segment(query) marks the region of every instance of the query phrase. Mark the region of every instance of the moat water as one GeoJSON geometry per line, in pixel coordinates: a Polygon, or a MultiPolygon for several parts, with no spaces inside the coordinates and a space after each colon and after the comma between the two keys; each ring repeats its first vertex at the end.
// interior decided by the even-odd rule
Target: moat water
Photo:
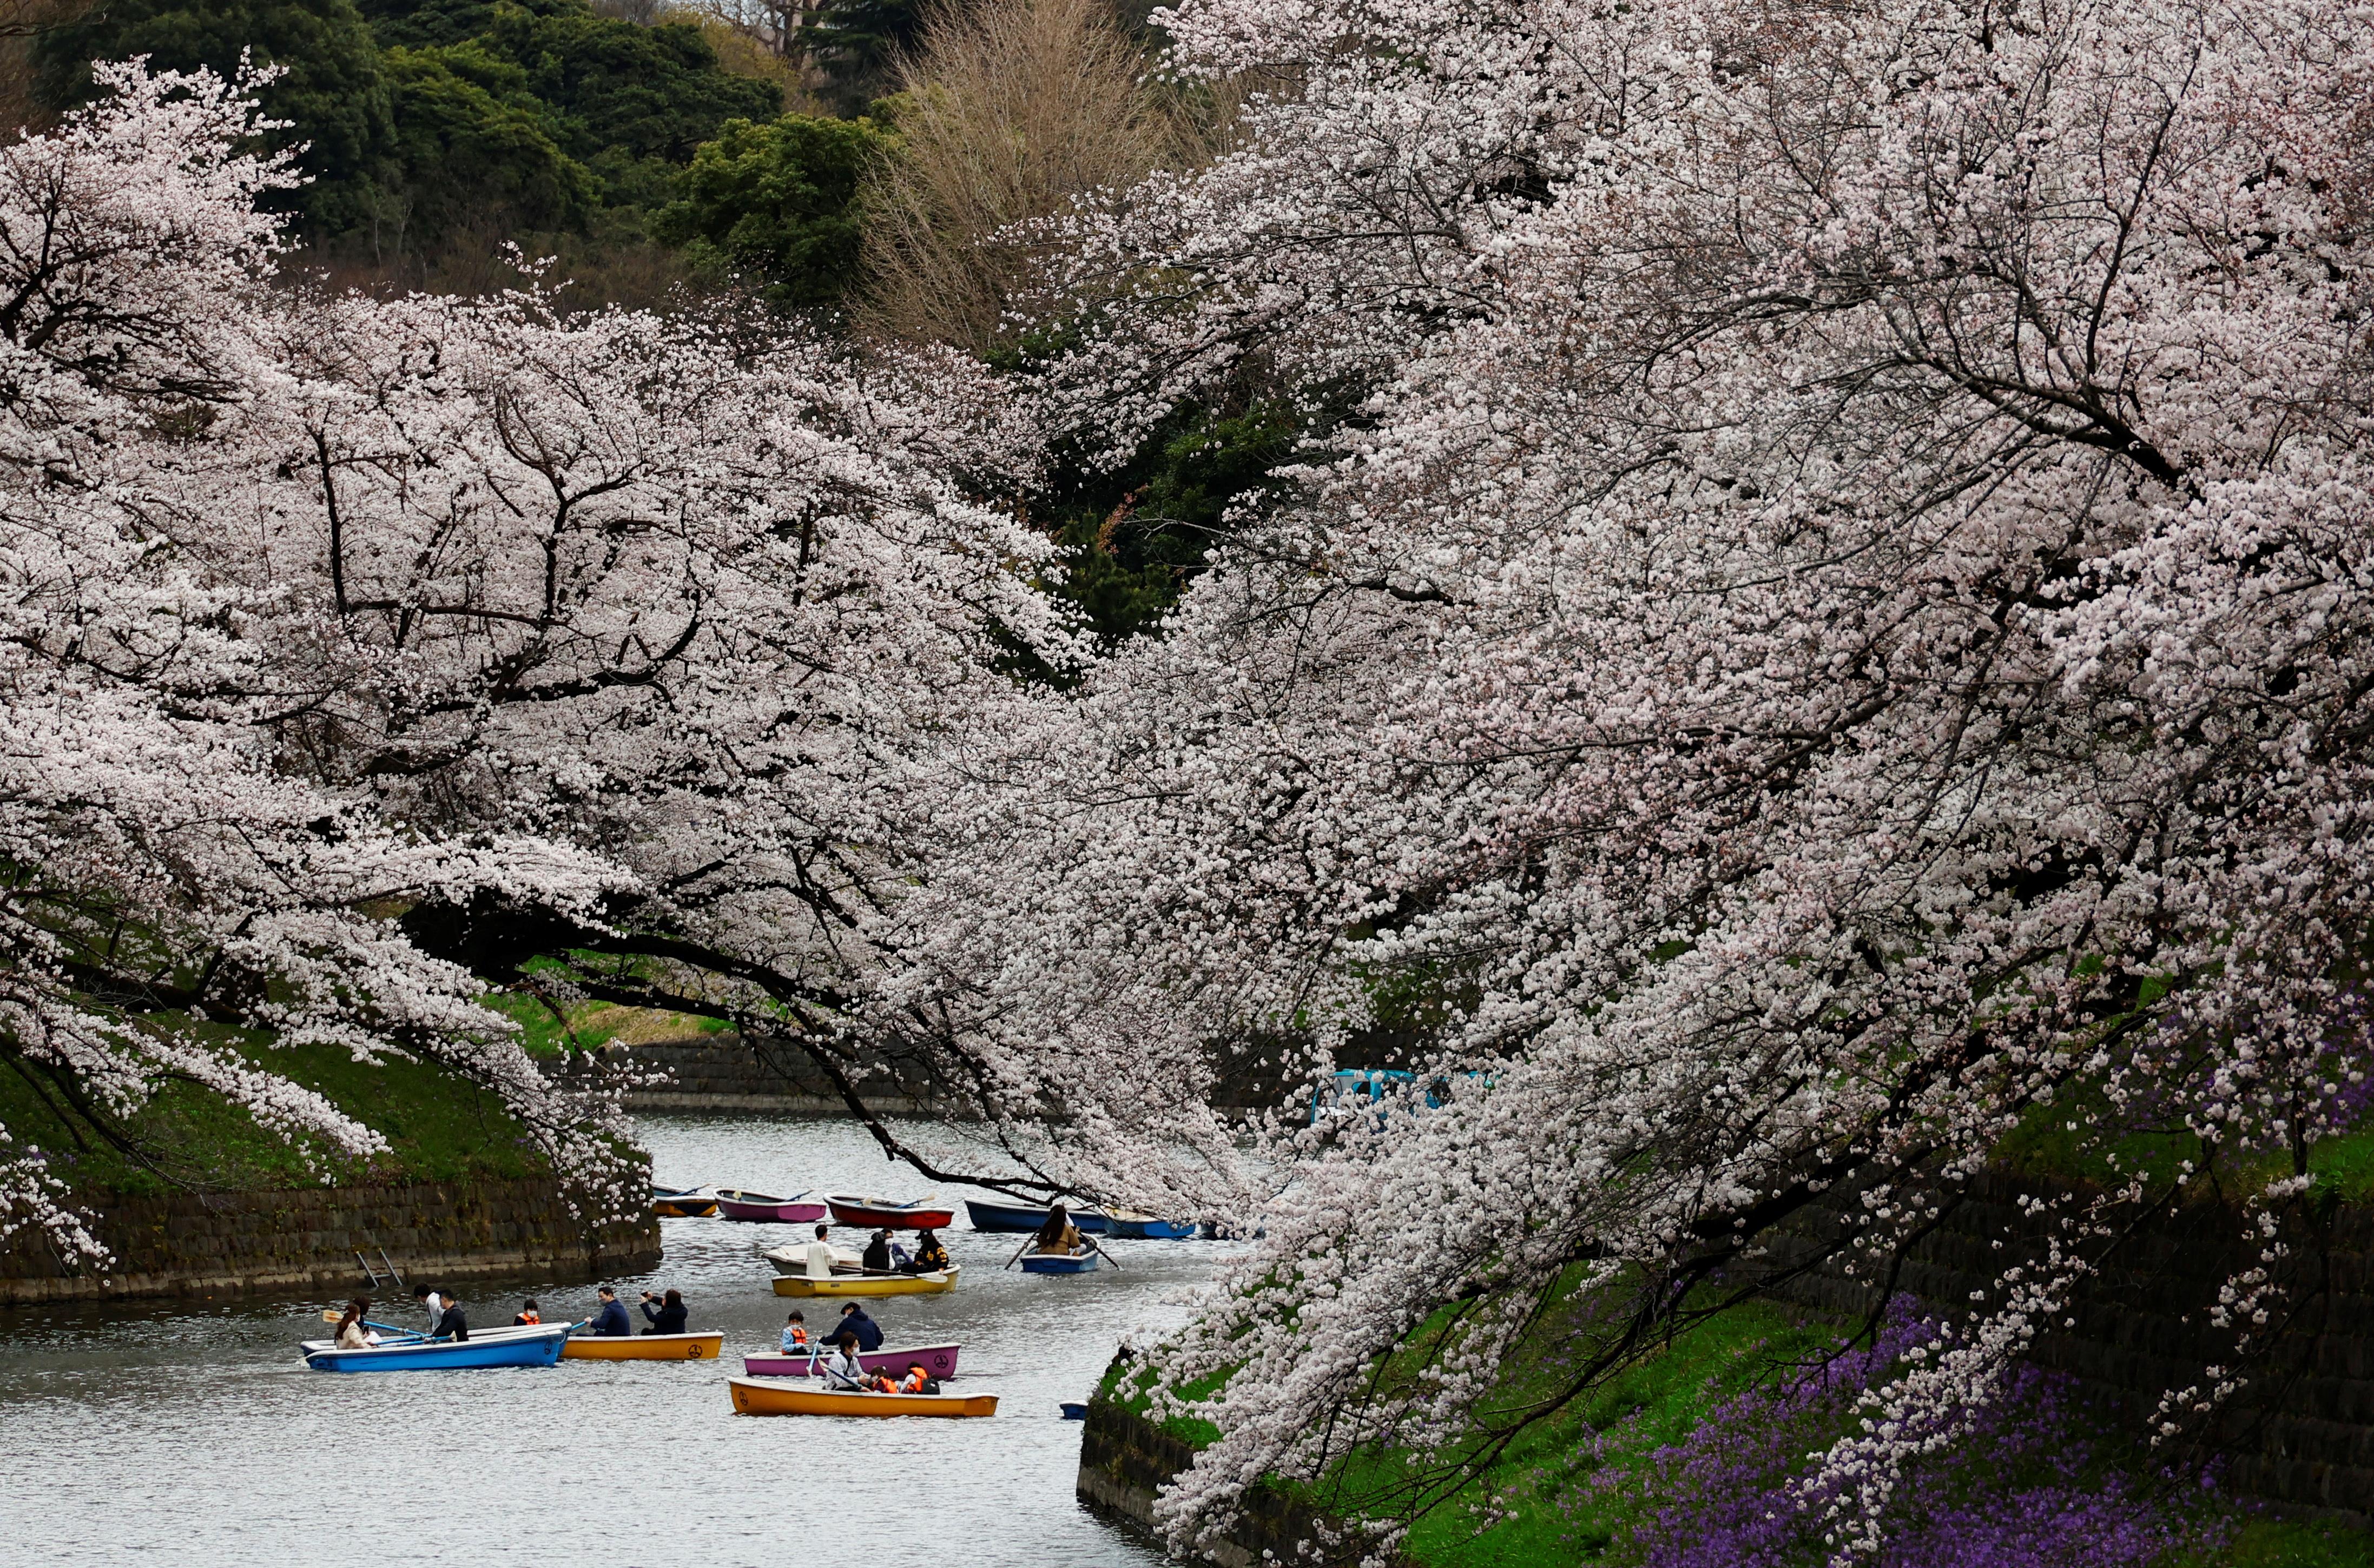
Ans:
{"type": "MultiPolygon", "coordinates": [[[[440,1568],[759,1568],[816,1562],[855,1568],[1099,1568],[1159,1561],[1146,1544],[1080,1506],[1073,1494],[1081,1426],[1061,1419],[1060,1403],[1087,1398],[1123,1334],[1175,1325],[1182,1289],[1208,1276],[1216,1243],[1109,1243],[1122,1268],[1069,1279],[1003,1270],[1017,1238],[971,1232],[960,1210],[945,1240],[965,1272],[952,1293],[868,1303],[891,1344],[961,1341],[959,1391],[997,1394],[998,1415],[981,1422],[747,1417],[732,1414],[725,1382],[744,1353],[772,1350],[788,1309],[820,1305],[775,1297],[764,1249],[791,1241],[795,1228],[708,1220],[663,1221],[665,1259],[656,1271],[614,1281],[630,1305],[642,1289],[681,1289],[695,1328],[725,1330],[723,1363],[565,1363],[552,1368],[340,1376],[307,1370],[296,1341],[324,1335],[323,1297],[24,1307],[0,1317],[1,1562],[440,1568]]],[[[862,1128],[841,1121],[660,1117],[643,1123],[660,1182],[961,1199],[967,1191],[888,1164],[862,1128]]],[[[529,1279],[457,1283],[473,1323],[507,1323],[523,1295],[538,1297],[547,1322],[591,1312],[594,1284],[529,1279]]],[[[396,1324],[415,1317],[407,1292],[373,1313],[396,1324]]]]}

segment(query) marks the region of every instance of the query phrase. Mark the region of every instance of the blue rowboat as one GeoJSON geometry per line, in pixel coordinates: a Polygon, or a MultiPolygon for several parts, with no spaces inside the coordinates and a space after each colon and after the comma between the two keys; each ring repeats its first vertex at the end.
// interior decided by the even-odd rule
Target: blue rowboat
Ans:
{"type": "Polygon", "coordinates": [[[1093,1250],[1085,1250],[1072,1254],[1025,1254],[1019,1260],[1024,1273],[1075,1275],[1092,1271],[1099,1266],[1100,1255],[1093,1250]]]}
{"type": "Polygon", "coordinates": [[[1165,1221],[1151,1215],[1124,1211],[1113,1211],[1109,1214],[1108,1235],[1117,1239],[1158,1240],[1190,1239],[1198,1235],[1195,1223],[1165,1221]]]}
{"type": "MultiPolygon", "coordinates": [[[[966,1206],[972,1227],[977,1231],[1018,1234],[1036,1232],[1046,1223],[1051,1211],[1048,1207],[1030,1207],[967,1199],[966,1206]]],[[[1084,1235],[1107,1235],[1108,1216],[1098,1210],[1079,1210],[1068,1213],[1073,1225],[1084,1235]]]]}
{"type": "Polygon", "coordinates": [[[462,1341],[424,1339],[393,1342],[360,1350],[342,1350],[318,1340],[304,1345],[306,1363],[315,1371],[348,1373],[552,1365],[559,1359],[571,1325],[564,1324],[543,1326],[541,1331],[493,1331],[462,1341]]]}

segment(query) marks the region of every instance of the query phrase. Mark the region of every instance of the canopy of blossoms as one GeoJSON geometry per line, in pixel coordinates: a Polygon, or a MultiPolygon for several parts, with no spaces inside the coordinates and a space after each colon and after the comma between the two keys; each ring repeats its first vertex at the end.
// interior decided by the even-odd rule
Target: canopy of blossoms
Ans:
{"type": "MultiPolygon", "coordinates": [[[[1315,1474],[1349,1442],[1455,1431],[1513,1333],[1577,1266],[1632,1304],[1577,1375],[1595,1377],[1752,1268],[1758,1233],[1843,1184],[1883,1260],[2021,1120],[2058,1103],[2081,1140],[2144,1105],[2215,1152],[2258,1151],[2277,1200],[2362,1091],[2367,1047],[2351,999],[2366,936],[2374,661],[2367,341],[2373,15],[2311,0],[1698,0],[1628,6],[1592,0],[1188,0],[1169,20],[1185,71],[1252,84],[1240,149],[1205,171],[1148,183],[1120,217],[1073,223],[1073,351],[1043,395],[1122,448],[1147,418],[1240,367],[1366,398],[1191,591],[1170,626],[1060,697],[1020,697],[967,733],[954,762],[973,803],[926,899],[937,945],[904,980],[970,1013],[985,1051],[1071,1094],[1066,1167],[1092,1189],[1209,1200],[1227,1154],[1197,1111],[1153,1126],[1232,1042],[1266,1036],[1325,1053],[1367,1028],[1417,1040],[1447,1103],[1275,1138],[1265,1237],[1165,1364],[1172,1379],[1222,1378],[1203,1411],[1223,1430],[1166,1504],[1191,1534],[1264,1473],[1315,1474]],[[1374,1368],[1448,1299],[1470,1304],[1427,1374],[1380,1391],[1374,1368]]],[[[2116,1206],[2165,1196],[2138,1185],[2071,1208],[2071,1245],[2023,1261],[1973,1324],[1875,1404],[1870,1434],[1832,1453],[1825,1487],[1842,1514],[1875,1517],[1900,1454],[1944,1438],[2057,1305],[2116,1206]]],[[[2245,1351],[2268,1281],[2248,1277],[2227,1310],[2245,1351]]],[[[2168,1419],[2217,1395],[2215,1368],[2168,1419]]]]}
{"type": "MultiPolygon", "coordinates": [[[[333,296],[288,275],[285,244],[254,198],[290,181],[285,160],[258,156],[250,86],[141,70],[106,67],[107,96],[55,130],[0,149],[0,695],[1,1050],[102,1119],[134,1111],[167,1074],[194,1078],[325,1153],[369,1154],[380,1136],[194,1022],[248,1025],[272,1043],[423,1055],[499,1092],[594,1211],[639,1200],[614,1096],[548,1083],[481,992],[532,954],[557,954],[554,989],[672,1000],[792,1028],[863,993],[884,887],[897,887],[917,734],[943,725],[994,676],[987,651],[1021,641],[1061,655],[1024,571],[1045,552],[1036,537],[964,498],[1007,447],[978,376],[944,358],[891,359],[861,369],[817,341],[624,311],[563,319],[532,289],[483,301],[333,296]]],[[[39,1148],[0,1141],[0,1233],[38,1224],[65,1251],[100,1252],[39,1148]]]]}

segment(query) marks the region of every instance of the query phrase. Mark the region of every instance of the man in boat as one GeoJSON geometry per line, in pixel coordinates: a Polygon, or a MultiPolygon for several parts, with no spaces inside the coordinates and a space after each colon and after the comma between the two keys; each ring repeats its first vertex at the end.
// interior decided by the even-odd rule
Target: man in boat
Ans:
{"type": "Polygon", "coordinates": [[[871,1273],[889,1272],[893,1270],[889,1244],[889,1233],[887,1229],[875,1232],[862,1254],[861,1266],[864,1271],[871,1273]]]}
{"type": "Polygon", "coordinates": [[[623,1304],[618,1301],[614,1288],[605,1285],[598,1289],[599,1307],[589,1326],[590,1334],[597,1336],[631,1336],[633,1332],[630,1319],[623,1304]]]}
{"type": "Polygon", "coordinates": [[[448,1303],[445,1297],[436,1289],[424,1285],[417,1285],[413,1288],[413,1293],[426,1314],[431,1333],[435,1332],[435,1327],[448,1303]]]}
{"type": "Polygon", "coordinates": [[[949,1267],[949,1256],[933,1229],[923,1229],[918,1233],[915,1256],[906,1266],[909,1272],[919,1273],[943,1270],[949,1267]]]}
{"type": "Polygon", "coordinates": [[[833,1271],[833,1252],[829,1241],[829,1224],[819,1223],[815,1228],[815,1238],[805,1249],[805,1277],[814,1280],[830,1279],[833,1271]]]}
{"type": "Polygon", "coordinates": [[[869,1391],[869,1376],[859,1359],[857,1335],[844,1329],[836,1340],[834,1348],[818,1362],[818,1372],[828,1390],[844,1392],[869,1391]]]}
{"type": "Polygon", "coordinates": [[[864,1310],[860,1304],[852,1301],[844,1305],[841,1317],[836,1328],[836,1339],[853,1335],[860,1350],[869,1353],[879,1349],[883,1342],[883,1335],[878,1326],[864,1310]]]}
{"type": "Polygon", "coordinates": [[[432,1331],[434,1337],[441,1339],[449,1338],[455,1342],[465,1342],[469,1337],[466,1321],[457,1298],[448,1294],[443,1297],[443,1309],[432,1331]]]}

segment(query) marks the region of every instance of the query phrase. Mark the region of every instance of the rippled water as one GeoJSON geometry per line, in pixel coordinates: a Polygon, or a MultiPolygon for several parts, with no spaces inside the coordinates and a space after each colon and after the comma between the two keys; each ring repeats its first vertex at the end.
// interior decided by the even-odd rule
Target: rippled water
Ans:
{"type": "MultiPolygon", "coordinates": [[[[306,1370],[294,1342],[325,1333],[317,1299],[20,1308],[0,1321],[0,1562],[508,1566],[534,1562],[700,1568],[827,1561],[872,1567],[1069,1568],[1155,1562],[1156,1554],[1078,1506],[1073,1494],[1080,1426],[1059,1419],[1059,1401],[1087,1397],[1123,1333],[1177,1322],[1176,1292],[1208,1272],[1213,1243],[1110,1243],[1124,1269],[1061,1279],[1000,1270],[1017,1239],[970,1232],[959,1212],[945,1241],[966,1272],[955,1293],[868,1304],[891,1344],[961,1340],[960,1391],[999,1395],[998,1416],[980,1421],[735,1417],[723,1381],[745,1352],[771,1349],[787,1310],[800,1305],[813,1325],[840,1306],[775,1297],[762,1250],[791,1239],[796,1227],[665,1220],[663,1268],[618,1281],[624,1300],[669,1284],[686,1293],[692,1326],[726,1330],[725,1363],[564,1363],[553,1368],[340,1376],[306,1370]]],[[[837,1121],[652,1117],[644,1127],[662,1183],[713,1182],[784,1194],[810,1188],[922,1197],[929,1184],[884,1160],[860,1127],[837,1121]]],[[[591,1311],[592,1284],[462,1282],[473,1323],[507,1322],[523,1293],[539,1296],[547,1321],[591,1311]]],[[[411,1322],[409,1299],[374,1316],[411,1322]]]]}

